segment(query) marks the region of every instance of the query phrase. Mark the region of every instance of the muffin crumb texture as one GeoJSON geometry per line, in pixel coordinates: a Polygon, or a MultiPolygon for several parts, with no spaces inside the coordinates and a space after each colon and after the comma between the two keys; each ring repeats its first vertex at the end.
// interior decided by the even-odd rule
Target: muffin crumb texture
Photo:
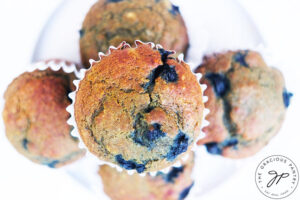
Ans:
{"type": "Polygon", "coordinates": [[[286,110],[290,103],[291,94],[285,88],[285,84],[282,74],[275,68],[268,67],[259,53],[248,50],[243,50],[239,51],[230,51],[205,57],[202,65],[200,65],[196,71],[202,73],[203,77],[200,81],[201,84],[207,84],[208,88],[204,91],[204,95],[208,97],[208,101],[204,105],[211,111],[206,118],[211,124],[203,129],[207,136],[198,142],[199,145],[205,145],[207,149],[210,153],[232,158],[242,158],[250,156],[254,154],[264,147],[279,130],[283,122],[286,110]]]}
{"type": "Polygon", "coordinates": [[[73,128],[66,123],[70,114],[66,111],[66,107],[71,104],[71,100],[66,96],[75,89],[72,82],[75,78],[74,74],[67,74],[61,70],[57,71],[53,71],[49,68],[45,70],[36,70],[32,72],[25,72],[14,80],[8,87],[5,93],[5,107],[3,113],[3,117],[6,129],[6,136],[17,151],[32,161],[41,164],[54,168],[59,167],[74,161],[82,157],[86,151],[78,148],[78,141],[69,134],[73,128]]]}
{"type": "Polygon", "coordinates": [[[173,52],[162,49],[153,49],[150,43],[137,42],[137,48],[132,48],[124,42],[116,49],[111,49],[111,54],[102,56],[100,61],[95,63],[86,73],[84,78],[80,82],[75,101],[75,116],[80,135],[88,149],[100,159],[116,164],[127,170],[135,170],[139,173],[159,170],[174,164],[187,151],[191,148],[199,134],[204,106],[202,100],[202,91],[199,83],[187,64],[172,57],[173,52]]]}
{"type": "Polygon", "coordinates": [[[139,40],[147,42],[152,42],[163,45],[165,48],[174,50],[179,53],[186,53],[188,46],[188,37],[186,28],[178,7],[171,4],[169,0],[98,0],[92,7],[88,13],[83,23],[82,28],[79,32],[80,36],[80,49],[82,62],[86,67],[90,67],[89,60],[91,59],[98,60],[98,52],[103,52],[105,53],[110,46],[116,46],[125,41],[134,46],[134,40],[139,40]]]}

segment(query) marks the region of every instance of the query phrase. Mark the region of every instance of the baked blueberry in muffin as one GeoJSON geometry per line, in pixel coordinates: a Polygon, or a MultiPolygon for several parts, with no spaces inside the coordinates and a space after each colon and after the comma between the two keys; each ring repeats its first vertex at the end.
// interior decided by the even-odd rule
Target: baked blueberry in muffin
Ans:
{"type": "Polygon", "coordinates": [[[98,59],[98,52],[106,52],[110,46],[116,46],[125,41],[134,46],[134,40],[139,40],[147,42],[152,42],[163,45],[165,48],[174,50],[178,53],[186,53],[188,45],[188,37],[186,28],[178,7],[173,5],[167,0],[98,0],[93,6],[87,14],[80,31],[80,49],[82,61],[86,67],[90,67],[89,59],[98,59]]]}
{"type": "Polygon", "coordinates": [[[189,150],[199,134],[204,106],[202,100],[202,91],[199,83],[187,64],[172,57],[171,52],[161,49],[153,49],[151,45],[138,42],[137,47],[133,48],[124,43],[110,54],[102,57],[100,61],[95,63],[86,73],[84,78],[80,82],[75,101],[75,116],[80,135],[88,149],[100,159],[116,164],[128,170],[135,170],[140,173],[160,170],[171,165],[181,158],[184,153],[189,150]]]}
{"type": "Polygon", "coordinates": [[[205,57],[203,62],[196,71],[202,73],[204,77],[199,81],[203,84],[207,84],[208,87],[203,94],[209,97],[205,105],[210,111],[206,119],[211,123],[203,129],[207,136],[198,142],[199,145],[205,145],[208,151],[213,154],[217,154],[232,158],[241,158],[253,155],[265,146],[279,130],[283,122],[286,110],[289,104],[292,94],[287,92],[282,74],[277,69],[267,66],[260,54],[249,50],[243,51],[230,51],[216,54],[205,57]]]}
{"type": "Polygon", "coordinates": [[[148,174],[144,177],[142,177],[136,174],[129,175],[125,172],[118,172],[117,170],[106,165],[100,167],[99,171],[99,175],[101,176],[104,188],[104,192],[113,200],[120,200],[127,199],[134,200],[149,199],[178,200],[182,200],[186,198],[194,184],[191,177],[194,164],[194,157],[191,152],[189,159],[180,167],[173,167],[168,174],[160,172],[154,177],[148,174]]]}

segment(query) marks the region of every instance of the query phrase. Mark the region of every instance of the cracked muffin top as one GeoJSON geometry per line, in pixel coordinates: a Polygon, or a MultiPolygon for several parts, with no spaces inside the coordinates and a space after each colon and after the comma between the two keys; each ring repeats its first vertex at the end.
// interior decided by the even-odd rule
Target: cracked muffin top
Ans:
{"type": "Polygon", "coordinates": [[[191,178],[194,165],[194,156],[191,152],[188,159],[181,167],[173,167],[167,174],[160,172],[155,176],[153,177],[147,173],[144,178],[136,174],[130,175],[125,172],[119,172],[115,169],[107,165],[104,165],[99,168],[99,174],[101,177],[105,193],[113,200],[124,200],[122,199],[139,200],[143,199],[152,200],[160,199],[167,200],[182,200],[186,198],[194,184],[192,178],[191,178]]]}
{"type": "Polygon", "coordinates": [[[128,44],[123,43],[109,55],[104,56],[87,71],[84,78],[80,82],[75,101],[75,119],[82,139],[90,151],[100,159],[114,163],[128,170],[135,170],[139,173],[160,170],[171,165],[181,157],[192,145],[199,134],[204,106],[202,100],[202,91],[199,83],[187,64],[170,56],[172,52],[161,49],[153,49],[151,45],[137,42],[137,48],[131,48],[128,44]]]}
{"type": "Polygon", "coordinates": [[[78,141],[70,135],[72,127],[66,123],[70,114],[66,111],[66,107],[71,104],[71,100],[67,96],[69,92],[73,91],[75,87],[72,82],[75,78],[74,74],[67,74],[61,70],[59,71],[53,71],[49,68],[45,70],[36,70],[32,72],[25,72],[14,80],[8,87],[4,95],[5,101],[5,105],[3,113],[3,117],[6,129],[6,133],[7,137],[16,150],[32,161],[41,164],[54,168],[61,166],[76,160],[83,156],[86,151],[78,149],[78,141]]]}
{"type": "Polygon", "coordinates": [[[174,50],[179,53],[186,53],[188,45],[188,37],[186,28],[178,7],[173,5],[167,0],[98,0],[87,14],[80,31],[80,49],[82,62],[86,67],[90,67],[89,59],[98,60],[98,52],[103,52],[105,53],[110,46],[118,46],[121,42],[125,41],[134,46],[134,41],[138,40],[160,44],[167,49],[174,50]]]}
{"type": "Polygon", "coordinates": [[[208,87],[203,94],[209,98],[205,105],[210,111],[206,118],[211,123],[202,130],[208,135],[197,143],[200,145],[205,144],[209,152],[213,154],[220,154],[226,157],[235,158],[241,158],[253,155],[265,146],[279,130],[283,122],[286,110],[289,104],[289,98],[293,95],[287,92],[282,74],[275,68],[268,67],[259,53],[247,50],[245,51],[230,51],[205,57],[203,62],[196,71],[202,73],[204,77],[199,81],[203,84],[207,84],[208,87]]]}

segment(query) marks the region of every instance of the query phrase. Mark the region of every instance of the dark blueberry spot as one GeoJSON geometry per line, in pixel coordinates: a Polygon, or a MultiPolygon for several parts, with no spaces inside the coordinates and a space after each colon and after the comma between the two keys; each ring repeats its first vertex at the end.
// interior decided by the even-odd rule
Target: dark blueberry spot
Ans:
{"type": "Polygon", "coordinates": [[[248,53],[248,51],[245,51],[245,53],[240,52],[236,53],[233,57],[234,61],[240,63],[240,65],[247,67],[249,67],[249,66],[246,61],[245,59],[248,53]]]}
{"type": "Polygon", "coordinates": [[[81,39],[83,37],[85,33],[85,29],[81,29],[79,32],[80,36],[81,39]]]}
{"type": "Polygon", "coordinates": [[[179,8],[179,7],[172,4],[172,9],[168,11],[171,13],[171,14],[175,16],[180,13],[179,8]]]}
{"type": "Polygon", "coordinates": [[[212,142],[214,143],[209,143],[205,144],[207,151],[212,154],[216,155],[220,155],[222,154],[222,150],[219,146],[218,143],[216,143],[212,142]]]}
{"type": "Polygon", "coordinates": [[[146,167],[145,166],[144,164],[139,164],[136,166],[136,170],[139,174],[140,173],[144,172],[146,167]]]}
{"type": "Polygon", "coordinates": [[[283,99],[285,107],[288,108],[290,104],[290,100],[293,95],[293,94],[289,92],[285,89],[284,90],[283,95],[283,99]]]}
{"type": "Polygon", "coordinates": [[[141,85],[144,90],[148,92],[151,92],[153,90],[154,86],[155,80],[158,76],[157,77],[156,70],[158,68],[154,68],[156,69],[152,70],[147,78],[149,81],[146,83],[141,85]]]}
{"type": "Polygon", "coordinates": [[[168,51],[164,49],[158,49],[158,50],[160,53],[162,62],[165,63],[167,60],[170,54],[171,55],[174,53],[172,51],[168,51]]]}
{"type": "Polygon", "coordinates": [[[228,139],[223,142],[222,141],[222,146],[225,147],[229,147],[234,146],[238,144],[238,139],[236,138],[230,138],[232,139],[228,139]]]}
{"type": "Polygon", "coordinates": [[[155,0],[156,3],[159,3],[161,1],[159,0],[155,0]]]}
{"type": "Polygon", "coordinates": [[[194,185],[194,183],[193,183],[188,187],[186,188],[180,193],[179,200],[184,200],[188,195],[191,189],[194,185]]]}
{"type": "Polygon", "coordinates": [[[167,51],[163,49],[158,49],[158,52],[159,50],[161,56],[161,60],[163,63],[164,64],[159,66],[154,70],[156,70],[156,74],[155,79],[159,76],[168,83],[169,82],[177,82],[178,78],[178,76],[175,69],[175,66],[171,66],[166,63],[169,58],[169,54],[170,55],[174,53],[171,51],[167,51]]]}
{"type": "Polygon", "coordinates": [[[146,112],[144,113],[150,113],[154,108],[155,110],[155,107],[150,105],[142,111],[146,112]]]}
{"type": "Polygon", "coordinates": [[[170,183],[174,183],[176,178],[179,177],[180,174],[183,173],[184,169],[184,167],[173,167],[171,171],[167,174],[160,173],[160,174],[163,178],[165,182],[170,183]]]}
{"type": "Polygon", "coordinates": [[[28,146],[27,146],[29,141],[25,138],[22,140],[22,145],[25,150],[28,150],[28,146]]]}
{"type": "Polygon", "coordinates": [[[55,166],[60,162],[57,160],[55,160],[51,162],[46,164],[47,166],[51,168],[55,168],[55,166]]]}
{"type": "Polygon", "coordinates": [[[108,3],[115,3],[123,1],[124,0],[107,0],[108,3]]]}
{"type": "Polygon", "coordinates": [[[143,173],[146,168],[144,164],[138,164],[134,161],[132,160],[128,160],[128,161],[122,158],[124,157],[120,154],[115,156],[116,161],[118,162],[120,166],[128,170],[134,170],[134,169],[139,173],[143,173]]]}
{"type": "Polygon", "coordinates": [[[218,97],[223,97],[230,89],[230,83],[228,79],[225,75],[216,73],[209,73],[204,76],[211,82],[212,86],[213,84],[214,90],[215,92],[218,97]]]}
{"type": "Polygon", "coordinates": [[[166,133],[162,132],[161,127],[161,125],[157,123],[156,123],[152,125],[154,129],[150,131],[147,131],[146,133],[146,137],[149,141],[153,141],[161,137],[167,136],[166,135],[166,133]]]}
{"type": "Polygon", "coordinates": [[[147,78],[150,81],[145,84],[141,85],[147,92],[152,92],[153,89],[155,84],[155,81],[159,76],[168,83],[171,82],[175,82],[178,80],[178,76],[175,69],[175,66],[170,66],[166,63],[168,59],[173,59],[168,56],[174,53],[171,51],[167,51],[163,49],[158,49],[159,52],[161,56],[161,60],[163,63],[163,64],[152,70],[150,74],[147,78]]]}
{"type": "Polygon", "coordinates": [[[172,66],[166,65],[163,69],[162,73],[160,74],[161,78],[165,80],[167,82],[177,82],[178,78],[178,76],[175,69],[175,66],[172,66]]]}
{"type": "Polygon", "coordinates": [[[137,143],[143,146],[145,146],[149,148],[149,150],[153,149],[154,148],[156,144],[155,143],[156,140],[162,137],[164,137],[167,135],[161,129],[161,125],[157,123],[152,124],[153,130],[149,130],[149,126],[145,120],[142,114],[138,113],[135,118],[134,127],[133,125],[134,130],[131,135],[131,137],[135,143],[137,143]]]}
{"type": "Polygon", "coordinates": [[[186,152],[189,144],[189,137],[184,133],[180,131],[178,135],[176,137],[173,142],[173,144],[170,149],[166,157],[168,161],[172,161],[179,155],[184,152],[186,152]]]}
{"type": "Polygon", "coordinates": [[[226,147],[236,147],[236,146],[238,143],[238,139],[236,138],[232,138],[225,140],[221,143],[216,143],[214,142],[205,144],[207,151],[212,154],[217,155],[221,155],[222,153],[223,148],[226,147]]]}
{"type": "Polygon", "coordinates": [[[169,66],[168,64],[164,64],[159,66],[158,67],[151,71],[150,75],[146,78],[150,81],[145,84],[142,85],[143,89],[149,92],[152,92],[153,89],[155,84],[155,81],[159,76],[168,83],[169,82],[175,82],[178,80],[178,76],[174,67],[175,66],[169,66]]]}

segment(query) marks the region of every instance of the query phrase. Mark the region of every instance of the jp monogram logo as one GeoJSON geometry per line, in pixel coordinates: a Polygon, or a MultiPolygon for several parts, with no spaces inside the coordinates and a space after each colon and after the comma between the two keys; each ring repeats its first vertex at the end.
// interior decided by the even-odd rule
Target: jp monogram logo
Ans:
{"type": "Polygon", "coordinates": [[[255,177],[256,184],[261,193],[270,198],[275,199],[281,199],[286,197],[292,194],[296,188],[298,183],[299,177],[298,171],[296,166],[289,158],[279,155],[275,155],[267,158],[262,161],[259,165],[256,170],[255,177]]]}
{"type": "Polygon", "coordinates": [[[283,173],[280,175],[279,176],[275,170],[274,170],[267,172],[271,175],[276,175],[268,182],[267,186],[268,188],[272,186],[277,179],[276,185],[279,183],[282,178],[287,178],[289,175],[289,173],[283,173]]]}

